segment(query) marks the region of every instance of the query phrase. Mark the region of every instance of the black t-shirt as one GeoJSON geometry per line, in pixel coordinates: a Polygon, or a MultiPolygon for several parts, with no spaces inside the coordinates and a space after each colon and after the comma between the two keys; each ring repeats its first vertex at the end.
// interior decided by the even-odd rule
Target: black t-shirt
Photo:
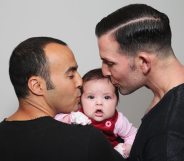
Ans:
{"type": "Polygon", "coordinates": [[[42,117],[37,119],[28,121],[5,121],[5,120],[0,123],[0,157],[2,161],[104,161],[111,161],[115,160],[119,161],[123,159],[119,153],[115,151],[112,147],[107,141],[101,132],[89,125],[85,126],[77,125],[70,125],[57,121],[50,117],[42,117]]]}
{"type": "Polygon", "coordinates": [[[161,100],[156,106],[152,108],[152,110],[143,117],[142,122],[137,134],[131,151],[130,158],[131,161],[184,161],[184,84],[182,84],[170,90],[161,100]]]}

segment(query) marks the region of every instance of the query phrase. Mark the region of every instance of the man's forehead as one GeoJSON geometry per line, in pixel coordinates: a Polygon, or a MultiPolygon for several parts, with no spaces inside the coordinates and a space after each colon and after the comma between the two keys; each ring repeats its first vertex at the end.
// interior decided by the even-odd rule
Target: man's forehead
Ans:
{"type": "Polygon", "coordinates": [[[56,53],[63,52],[61,53],[71,52],[70,48],[68,46],[56,43],[51,43],[47,44],[44,48],[45,54],[47,55],[51,53],[56,53]]]}
{"type": "Polygon", "coordinates": [[[74,56],[70,48],[67,46],[60,44],[55,43],[51,43],[47,45],[46,45],[44,49],[45,55],[46,55],[48,59],[55,59],[53,60],[57,61],[57,59],[64,59],[62,60],[68,59],[72,60],[73,59],[75,60],[74,56]]]}

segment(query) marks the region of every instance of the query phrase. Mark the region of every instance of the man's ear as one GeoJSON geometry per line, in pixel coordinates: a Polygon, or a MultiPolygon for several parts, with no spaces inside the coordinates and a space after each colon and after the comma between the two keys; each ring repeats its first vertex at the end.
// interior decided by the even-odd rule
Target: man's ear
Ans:
{"type": "Polygon", "coordinates": [[[36,95],[43,95],[45,87],[45,82],[41,77],[37,76],[33,76],[29,78],[28,83],[28,87],[31,92],[36,95]]]}
{"type": "Polygon", "coordinates": [[[152,58],[151,60],[151,55],[147,53],[143,52],[140,52],[138,55],[139,65],[144,75],[146,75],[150,72],[151,68],[151,64],[152,60],[151,62],[152,58]]]}

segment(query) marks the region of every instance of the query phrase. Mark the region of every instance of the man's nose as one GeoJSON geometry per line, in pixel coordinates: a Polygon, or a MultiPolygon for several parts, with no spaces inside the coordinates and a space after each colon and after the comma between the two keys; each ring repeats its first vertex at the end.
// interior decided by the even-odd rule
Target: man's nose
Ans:
{"type": "Polygon", "coordinates": [[[76,86],[79,88],[83,87],[82,86],[82,79],[79,73],[77,73],[76,86]]]}
{"type": "Polygon", "coordinates": [[[102,72],[104,76],[110,76],[111,74],[111,73],[107,65],[106,64],[102,64],[102,72]]]}

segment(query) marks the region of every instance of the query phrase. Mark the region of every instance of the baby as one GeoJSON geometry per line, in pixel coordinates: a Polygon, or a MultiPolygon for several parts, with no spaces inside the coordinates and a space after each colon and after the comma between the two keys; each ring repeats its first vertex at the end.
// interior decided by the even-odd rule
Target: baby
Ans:
{"type": "Polygon", "coordinates": [[[82,106],[78,112],[73,112],[69,114],[59,114],[55,116],[55,119],[66,123],[81,124],[83,125],[90,124],[102,131],[115,149],[125,158],[129,157],[130,150],[134,140],[137,130],[128,120],[124,115],[116,110],[117,105],[119,100],[119,95],[118,88],[114,86],[111,82],[109,78],[103,76],[102,72],[100,68],[89,71],[83,77],[83,83],[81,101],[82,106]],[[117,138],[121,138],[122,142],[118,142],[121,140],[117,138]]]}

